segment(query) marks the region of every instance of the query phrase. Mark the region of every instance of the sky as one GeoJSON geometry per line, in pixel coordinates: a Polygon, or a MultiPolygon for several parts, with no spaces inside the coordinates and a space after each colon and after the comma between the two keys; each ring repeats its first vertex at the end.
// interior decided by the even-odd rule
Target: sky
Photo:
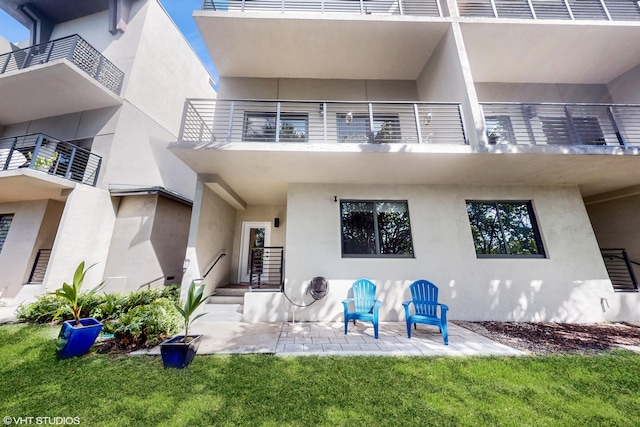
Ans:
{"type": "MultiPolygon", "coordinates": [[[[161,3],[193,48],[216,81],[219,77],[202,39],[192,16],[193,11],[201,8],[202,0],[160,0],[161,3]]],[[[0,35],[14,44],[29,39],[29,30],[0,9],[0,35]]]]}

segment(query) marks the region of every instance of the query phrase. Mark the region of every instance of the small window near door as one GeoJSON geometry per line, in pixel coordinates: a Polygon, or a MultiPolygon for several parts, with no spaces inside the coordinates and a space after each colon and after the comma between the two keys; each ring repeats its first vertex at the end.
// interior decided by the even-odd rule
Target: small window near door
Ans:
{"type": "Polygon", "coordinates": [[[4,214],[0,216],[0,252],[1,252],[13,218],[14,214],[4,214]]]}
{"type": "Polygon", "coordinates": [[[343,257],[413,257],[413,250],[408,205],[406,201],[368,201],[355,200],[351,201],[341,201],[341,219],[342,251],[343,257]]]}
{"type": "MultiPolygon", "coordinates": [[[[245,112],[243,130],[243,140],[250,142],[276,142],[276,130],[277,114],[274,112],[245,112]]],[[[279,142],[306,142],[308,134],[308,115],[305,113],[281,113],[280,118],[280,128],[278,138],[279,142]]]]}
{"type": "Polygon", "coordinates": [[[467,211],[477,257],[545,257],[541,237],[531,203],[530,201],[467,201],[467,211]]]}

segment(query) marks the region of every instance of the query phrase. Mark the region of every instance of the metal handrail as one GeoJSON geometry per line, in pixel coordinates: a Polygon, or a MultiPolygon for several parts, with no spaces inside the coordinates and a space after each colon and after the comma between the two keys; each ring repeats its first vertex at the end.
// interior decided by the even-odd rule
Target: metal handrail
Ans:
{"type": "Polygon", "coordinates": [[[443,17],[439,0],[356,0],[352,1],[334,0],[204,0],[202,4],[202,10],[208,11],[241,12],[261,12],[290,13],[309,12],[325,14],[338,14],[342,13],[368,15],[405,15],[420,16],[443,17]]]}
{"type": "Polygon", "coordinates": [[[2,138],[0,140],[0,171],[24,168],[37,170],[73,181],[93,186],[96,185],[102,161],[102,157],[95,154],[90,151],[72,144],[41,133],[2,138]]]}
{"type": "Polygon", "coordinates": [[[203,276],[203,278],[206,278],[207,276],[215,266],[220,260],[221,259],[226,256],[226,253],[221,253],[213,263],[211,266],[203,276]]]}
{"type": "Polygon", "coordinates": [[[83,38],[76,34],[14,51],[0,55],[0,75],[10,72],[25,69],[37,65],[48,63],[56,60],[67,59],[88,75],[115,94],[120,95],[125,73],[107,59],[96,49],[87,42],[83,38]]]}
{"type": "Polygon", "coordinates": [[[307,100],[187,99],[178,143],[200,144],[246,142],[307,143],[346,143],[369,144],[394,143],[467,144],[463,121],[461,105],[456,103],[403,102],[395,101],[366,102],[358,101],[311,101],[307,100]]]}
{"type": "Polygon", "coordinates": [[[481,103],[485,128],[489,144],[544,145],[621,146],[640,145],[640,104],[568,103],[502,103],[481,103]]]}
{"type": "Polygon", "coordinates": [[[560,20],[595,20],[618,21],[640,21],[640,2],[633,0],[626,1],[616,0],[457,0],[460,17],[483,17],[517,19],[560,20]]]}

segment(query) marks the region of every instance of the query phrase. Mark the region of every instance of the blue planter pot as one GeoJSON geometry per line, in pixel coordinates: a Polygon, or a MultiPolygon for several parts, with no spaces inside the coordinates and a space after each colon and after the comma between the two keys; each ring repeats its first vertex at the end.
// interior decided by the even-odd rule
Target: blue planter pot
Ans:
{"type": "Polygon", "coordinates": [[[82,326],[74,327],[74,320],[64,321],[58,337],[58,350],[57,354],[59,359],[64,359],[82,355],[88,352],[88,351],[95,341],[102,329],[103,324],[95,318],[85,318],[79,320],[82,326]]]}
{"type": "Polygon", "coordinates": [[[192,340],[187,343],[182,342],[183,337],[182,335],[178,335],[167,340],[160,344],[163,363],[165,368],[169,367],[176,368],[184,368],[189,365],[195,356],[199,347],[201,341],[202,335],[189,336],[192,340]]]}

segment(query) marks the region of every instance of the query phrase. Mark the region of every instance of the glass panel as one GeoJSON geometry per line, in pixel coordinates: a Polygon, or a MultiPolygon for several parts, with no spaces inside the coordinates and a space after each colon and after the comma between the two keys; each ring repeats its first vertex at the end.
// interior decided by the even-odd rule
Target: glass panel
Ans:
{"type": "Polygon", "coordinates": [[[378,202],[376,206],[380,244],[380,254],[396,254],[411,255],[413,252],[408,207],[406,202],[378,202]]]}
{"type": "Polygon", "coordinates": [[[485,119],[487,136],[489,144],[496,145],[515,143],[513,136],[512,138],[513,132],[510,117],[508,116],[487,116],[485,119]]]}
{"type": "Polygon", "coordinates": [[[476,251],[477,254],[506,254],[503,235],[501,231],[495,203],[467,203],[467,209],[476,251]]]}
{"type": "Polygon", "coordinates": [[[500,217],[507,245],[507,253],[522,255],[539,254],[536,236],[531,220],[532,215],[529,210],[529,204],[525,203],[499,203],[500,217]]]}
{"type": "Polygon", "coordinates": [[[398,114],[374,114],[373,129],[370,130],[368,114],[356,114],[348,113],[346,114],[337,114],[338,138],[338,142],[349,143],[392,143],[401,141],[400,124],[398,114]]]}
{"type": "MultiPolygon", "coordinates": [[[[251,142],[276,142],[276,118],[277,114],[274,112],[245,112],[243,131],[243,140],[251,142]]],[[[308,117],[306,114],[288,113],[281,113],[279,138],[280,142],[306,142],[308,131],[308,117]]]]}
{"type": "Polygon", "coordinates": [[[12,221],[13,215],[0,215],[0,251],[1,251],[5,241],[12,221]]]}
{"type": "Polygon", "coordinates": [[[374,222],[373,206],[373,202],[341,202],[342,232],[342,246],[343,254],[376,254],[376,242],[374,222]]]}
{"type": "Polygon", "coordinates": [[[253,249],[258,248],[264,248],[265,234],[265,228],[250,228],[249,240],[247,262],[246,270],[246,274],[250,273],[252,254],[254,257],[254,262],[261,260],[261,251],[253,251],[253,249]]]}

